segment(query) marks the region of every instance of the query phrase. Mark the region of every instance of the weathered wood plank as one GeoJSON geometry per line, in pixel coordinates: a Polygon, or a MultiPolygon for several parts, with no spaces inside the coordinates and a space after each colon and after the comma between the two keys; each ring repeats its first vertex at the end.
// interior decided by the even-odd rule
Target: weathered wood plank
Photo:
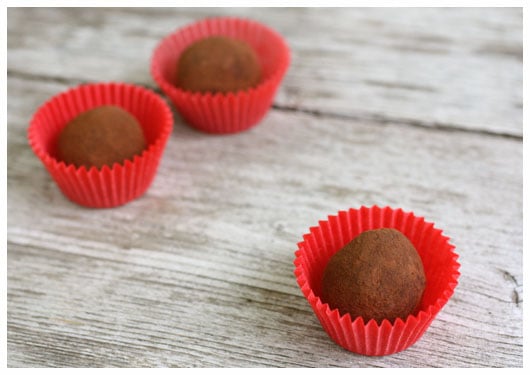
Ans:
{"type": "Polygon", "coordinates": [[[87,210],[65,200],[26,143],[26,128],[37,103],[66,88],[70,83],[8,76],[8,301],[8,366],[384,366],[522,366],[522,143],[519,139],[466,132],[431,129],[400,124],[349,120],[273,109],[261,125],[248,132],[230,136],[208,136],[188,128],[178,119],[155,181],[145,196],[118,209],[87,210]],[[452,238],[460,257],[462,275],[455,295],[418,343],[403,353],[381,358],[362,357],[343,350],[328,339],[296,285],[292,263],[297,242],[318,220],[341,209],[374,204],[397,206],[424,215],[452,238]]]}
{"type": "Polygon", "coordinates": [[[8,9],[8,70],[10,74],[40,78],[80,81],[119,80],[154,85],[149,73],[149,59],[154,48],[161,38],[175,29],[207,16],[224,15],[246,16],[266,23],[285,36],[292,50],[292,65],[276,99],[276,106],[332,114],[338,114],[359,120],[367,119],[416,124],[434,127],[460,127],[522,137],[522,10],[515,8],[419,8],[397,9],[366,8],[338,9],[293,8],[271,9],[252,8],[130,9],[28,9],[8,9]]]}

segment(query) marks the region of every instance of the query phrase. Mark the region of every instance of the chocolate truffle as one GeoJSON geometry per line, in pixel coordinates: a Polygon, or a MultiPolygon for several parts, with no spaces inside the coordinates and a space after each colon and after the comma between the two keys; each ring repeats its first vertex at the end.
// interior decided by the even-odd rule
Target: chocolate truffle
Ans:
{"type": "Polygon", "coordinates": [[[366,324],[370,319],[374,319],[380,324],[385,318],[392,322],[398,317],[405,320],[408,315],[414,313],[419,304],[426,285],[426,279],[421,259],[414,247],[407,237],[397,230],[389,228],[383,228],[363,232],[331,257],[324,271],[322,282],[322,301],[328,303],[332,309],[337,308],[341,314],[350,313],[352,320],[361,315],[366,324]]]}
{"type": "Polygon", "coordinates": [[[145,149],[146,144],[141,126],[134,116],[120,107],[111,105],[104,105],[85,112],[76,117],[66,125],[59,135],[57,147],[58,157],[67,164],[73,164],[77,167],[85,166],[87,169],[93,166],[100,168],[105,165],[111,167],[115,163],[122,163],[127,159],[132,159],[134,155],[139,155],[145,149]]]}
{"type": "Polygon", "coordinates": [[[182,89],[188,91],[205,93],[207,92],[218,93],[236,92],[240,90],[246,90],[257,85],[261,77],[261,67],[257,56],[253,49],[244,41],[221,36],[214,36],[197,41],[188,47],[182,54],[178,62],[177,71],[176,85],[182,89]]]}

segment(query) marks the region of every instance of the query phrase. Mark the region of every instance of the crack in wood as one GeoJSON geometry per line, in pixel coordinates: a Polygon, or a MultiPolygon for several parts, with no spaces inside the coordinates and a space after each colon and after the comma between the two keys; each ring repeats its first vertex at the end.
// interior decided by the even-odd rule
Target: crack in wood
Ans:
{"type": "Polygon", "coordinates": [[[392,89],[405,90],[415,91],[428,92],[434,92],[438,91],[433,87],[424,85],[409,84],[409,83],[394,82],[379,80],[370,79],[366,79],[362,81],[369,85],[392,89]]]}
{"type": "Polygon", "coordinates": [[[273,104],[272,108],[276,110],[307,114],[319,117],[327,117],[337,119],[345,120],[366,121],[383,124],[396,124],[409,126],[426,129],[434,129],[442,131],[467,133],[498,137],[520,141],[522,142],[523,137],[515,134],[503,132],[499,132],[481,129],[480,130],[461,127],[455,124],[435,122],[424,121],[412,119],[384,116],[377,114],[363,113],[365,114],[343,114],[317,110],[315,109],[304,108],[299,106],[293,106],[278,104],[273,104]]]}
{"type": "MultiPolygon", "coordinates": [[[[7,76],[20,79],[34,81],[40,81],[49,82],[71,86],[94,83],[94,81],[74,78],[70,77],[62,77],[40,74],[36,74],[19,71],[8,69],[7,72],[7,76]]],[[[153,86],[138,82],[129,81],[129,83],[135,85],[144,87],[156,92],[156,93],[160,95],[164,95],[163,91],[159,88],[157,86],[153,86]]]]}
{"type": "Polygon", "coordinates": [[[521,286],[518,282],[514,275],[512,274],[508,271],[501,269],[498,270],[503,274],[504,279],[512,282],[514,285],[511,298],[517,307],[520,307],[520,304],[522,301],[517,290],[517,288],[521,286]]]}

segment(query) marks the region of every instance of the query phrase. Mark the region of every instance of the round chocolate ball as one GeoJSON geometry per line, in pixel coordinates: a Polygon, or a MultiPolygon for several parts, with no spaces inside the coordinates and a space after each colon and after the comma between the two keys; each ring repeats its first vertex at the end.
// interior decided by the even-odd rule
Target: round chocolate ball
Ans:
{"type": "Polygon", "coordinates": [[[332,256],[325,268],[322,280],[322,301],[328,303],[332,309],[338,308],[341,315],[349,313],[353,320],[360,315],[366,324],[370,319],[374,319],[380,324],[385,318],[392,322],[398,317],[405,320],[408,315],[414,313],[420,302],[426,285],[426,279],[421,259],[414,247],[407,237],[397,230],[389,228],[383,228],[363,232],[344,247],[332,256]]]}
{"type": "Polygon", "coordinates": [[[261,77],[261,68],[257,55],[250,45],[243,41],[221,36],[213,36],[198,41],[189,46],[182,54],[178,61],[177,70],[176,85],[182,89],[188,91],[204,93],[208,92],[215,93],[219,92],[224,93],[246,90],[257,85],[261,77]]]}
{"type": "Polygon", "coordinates": [[[104,105],[85,112],[76,117],[66,125],[59,135],[57,144],[58,158],[68,164],[73,164],[77,167],[85,166],[87,169],[93,166],[100,168],[107,164],[110,168],[115,163],[122,163],[127,159],[131,160],[136,155],[140,155],[145,148],[146,143],[141,126],[134,116],[120,107],[112,105],[104,105]]]}

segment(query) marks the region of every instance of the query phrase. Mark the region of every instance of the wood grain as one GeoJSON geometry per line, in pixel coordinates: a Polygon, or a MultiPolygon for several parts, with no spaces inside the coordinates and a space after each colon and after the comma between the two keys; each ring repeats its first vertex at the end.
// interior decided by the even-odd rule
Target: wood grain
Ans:
{"type": "Polygon", "coordinates": [[[517,9],[487,8],[466,9],[436,8],[423,9],[331,8],[292,8],[276,9],[248,8],[144,9],[85,10],[45,9],[8,9],[8,71],[12,74],[90,81],[118,80],[151,84],[149,61],[153,50],[161,38],[178,28],[207,16],[226,15],[244,16],[263,22],[284,35],[292,51],[292,64],[275,104],[285,108],[293,108],[345,116],[355,119],[367,119],[420,124],[424,126],[474,129],[522,137],[522,11],[517,9]],[[19,26],[26,23],[34,29],[19,26]]]}
{"type": "Polygon", "coordinates": [[[514,104],[521,100],[521,19],[519,10],[379,9],[328,10],[330,18],[315,9],[8,9],[7,320],[7,358],[9,367],[522,367],[522,109],[514,104]],[[148,74],[148,58],[158,39],[174,28],[211,14],[234,14],[260,19],[286,35],[293,52],[293,64],[271,111],[254,130],[230,136],[208,136],[186,126],[176,114],[175,128],[152,186],[143,197],[117,209],[91,210],[74,205],[63,196],[27,144],[26,129],[36,107],[51,96],[79,82],[114,79],[155,87],[148,74]],[[296,244],[313,224],[342,209],[374,204],[400,207],[424,216],[451,237],[460,258],[462,276],[455,294],[419,342],[404,352],[385,357],[364,357],[343,350],[327,337],[296,284],[292,266],[296,244]],[[353,69],[354,61],[365,69],[353,69]]]}

